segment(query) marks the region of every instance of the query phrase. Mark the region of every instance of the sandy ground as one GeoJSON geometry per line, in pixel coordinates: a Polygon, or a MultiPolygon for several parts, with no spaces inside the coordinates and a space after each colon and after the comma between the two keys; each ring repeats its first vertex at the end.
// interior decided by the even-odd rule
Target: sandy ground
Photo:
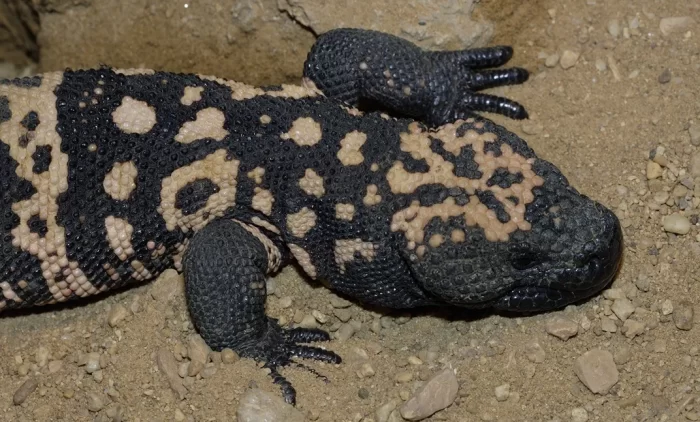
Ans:
{"type": "MultiPolygon", "coordinates": [[[[496,91],[525,104],[532,116],[528,122],[494,118],[527,140],[539,155],[557,164],[577,188],[612,208],[623,221],[625,240],[625,262],[612,291],[561,312],[521,318],[447,311],[439,315],[389,313],[338,303],[327,289],[300,278],[292,268],[272,280],[273,292],[268,301],[270,315],[297,322],[314,313],[321,327],[334,331],[350,318],[356,329],[351,338],[327,345],[346,359],[340,366],[312,365],[331,380],[326,384],[308,372],[292,367],[283,371],[298,389],[298,407],[311,421],[385,421],[374,411],[393,400],[404,401],[419,384],[447,365],[456,369],[460,387],[456,402],[427,420],[440,421],[663,421],[700,420],[700,328],[688,323],[688,314],[700,303],[700,230],[697,225],[700,195],[700,3],[687,1],[642,1],[565,0],[532,2],[531,7],[514,7],[495,1],[483,2],[482,13],[496,22],[496,42],[515,45],[515,63],[533,71],[529,83],[496,91]],[[596,348],[612,353],[619,380],[604,392],[594,395],[574,373],[578,357],[596,348]],[[669,30],[664,17],[694,18],[694,23],[669,30]],[[573,323],[573,337],[563,340],[549,333],[573,323]],[[685,232],[690,222],[688,234],[672,234],[664,229],[685,232]]],[[[0,318],[0,420],[15,421],[162,421],[179,420],[210,421],[234,420],[240,397],[252,385],[277,394],[264,371],[248,360],[220,364],[218,355],[199,376],[186,378],[186,400],[176,398],[156,363],[156,352],[163,347],[185,363],[183,352],[193,331],[176,277],[166,277],[151,285],[135,288],[83,306],[0,318]],[[39,380],[39,386],[19,407],[12,404],[12,396],[30,375],[39,380]]]]}

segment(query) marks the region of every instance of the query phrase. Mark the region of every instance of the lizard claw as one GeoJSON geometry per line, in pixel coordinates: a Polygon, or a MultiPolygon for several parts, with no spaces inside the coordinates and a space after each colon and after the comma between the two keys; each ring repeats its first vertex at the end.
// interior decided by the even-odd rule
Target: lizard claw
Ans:
{"type": "Polygon", "coordinates": [[[274,384],[279,385],[286,402],[293,405],[296,403],[296,391],[288,380],[279,372],[279,368],[293,364],[312,373],[325,382],[329,382],[328,378],[315,370],[301,363],[291,360],[295,357],[320,361],[336,364],[342,363],[341,357],[334,352],[317,347],[300,344],[305,343],[323,341],[329,341],[330,337],[327,332],[317,329],[296,328],[284,329],[278,325],[276,320],[269,318],[268,333],[253,347],[248,350],[243,351],[243,354],[265,362],[263,367],[268,369],[274,384]]]}

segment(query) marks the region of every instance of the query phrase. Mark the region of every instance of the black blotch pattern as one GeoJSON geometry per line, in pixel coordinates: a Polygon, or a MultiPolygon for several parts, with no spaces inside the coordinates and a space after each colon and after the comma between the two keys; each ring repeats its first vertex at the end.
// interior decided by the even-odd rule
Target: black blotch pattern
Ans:
{"type": "Polygon", "coordinates": [[[515,184],[521,183],[525,179],[521,172],[514,174],[503,168],[497,168],[487,182],[487,186],[492,186],[497,185],[502,188],[506,189],[515,184]]]}
{"type": "Polygon", "coordinates": [[[36,257],[13,246],[14,238],[11,231],[19,225],[20,221],[19,216],[11,209],[14,203],[30,199],[37,192],[33,185],[16,174],[17,163],[10,155],[10,147],[4,143],[0,141],[0,280],[7,281],[23,302],[8,302],[8,307],[19,306],[24,303],[32,304],[46,300],[51,296],[41,273],[41,263],[36,257]],[[21,279],[29,283],[26,289],[20,289],[18,284],[21,279]]]}
{"type": "Polygon", "coordinates": [[[430,147],[433,152],[439,155],[445,160],[454,164],[454,174],[457,176],[472,179],[480,179],[483,173],[478,169],[478,165],[474,160],[475,153],[471,145],[464,145],[456,156],[444,149],[442,141],[431,137],[431,142],[430,147]]]}
{"type": "Polygon", "coordinates": [[[0,96],[0,123],[2,123],[9,120],[12,116],[8,98],[5,96],[0,96]]]}
{"type": "Polygon", "coordinates": [[[32,169],[34,173],[39,174],[44,172],[48,170],[50,166],[52,158],[51,155],[52,147],[49,145],[40,145],[42,146],[37,146],[32,158],[34,160],[34,164],[32,169]]]}
{"type": "Polygon", "coordinates": [[[208,179],[198,179],[189,183],[177,192],[175,204],[176,208],[180,209],[184,215],[190,215],[196,213],[197,211],[205,206],[209,197],[220,190],[219,186],[208,179]]]}
{"type": "Polygon", "coordinates": [[[457,205],[462,206],[468,204],[469,200],[469,194],[463,188],[459,187],[452,187],[447,190],[449,196],[453,197],[457,205]]]}
{"type": "Polygon", "coordinates": [[[506,212],[504,207],[502,203],[497,199],[491,191],[477,191],[476,195],[482,203],[495,212],[498,220],[502,223],[507,223],[510,219],[510,215],[506,212]]]}
{"type": "Polygon", "coordinates": [[[503,154],[500,148],[500,143],[496,142],[485,142],[484,145],[484,152],[485,154],[492,153],[494,157],[499,157],[503,154]]]}
{"type": "Polygon", "coordinates": [[[20,122],[21,125],[29,131],[34,131],[40,122],[37,111],[29,111],[23,118],[20,122]]]}
{"type": "Polygon", "coordinates": [[[40,87],[42,83],[42,75],[37,75],[35,76],[25,77],[21,78],[9,79],[0,79],[0,85],[12,85],[24,88],[29,88],[40,87]]]}
{"type": "Polygon", "coordinates": [[[28,221],[27,223],[29,227],[30,232],[38,234],[42,237],[44,237],[48,231],[47,224],[45,220],[41,219],[39,215],[33,215],[28,221]]]}
{"type": "Polygon", "coordinates": [[[269,92],[282,91],[283,89],[284,88],[280,85],[270,85],[262,88],[265,92],[269,92]]]}

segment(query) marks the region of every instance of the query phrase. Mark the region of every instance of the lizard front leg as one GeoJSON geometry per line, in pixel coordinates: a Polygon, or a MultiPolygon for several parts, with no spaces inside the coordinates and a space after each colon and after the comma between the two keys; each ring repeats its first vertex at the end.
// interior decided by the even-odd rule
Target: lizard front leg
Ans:
{"type": "Polygon", "coordinates": [[[322,34],[311,49],[304,66],[304,76],[313,82],[326,96],[338,99],[354,106],[361,106],[368,102],[403,115],[419,119],[432,126],[437,126],[472,116],[477,112],[492,112],[516,119],[528,118],[528,114],[523,106],[509,99],[478,92],[484,89],[525,82],[530,74],[523,68],[487,69],[504,65],[512,58],[513,51],[511,47],[505,46],[449,51],[425,51],[408,41],[386,33],[359,29],[337,29],[322,34]]]}
{"type": "Polygon", "coordinates": [[[183,269],[186,282],[186,294],[188,305],[194,324],[208,345],[215,351],[228,347],[236,351],[240,356],[252,358],[265,363],[275,383],[280,385],[286,401],[293,404],[295,400],[295,391],[291,384],[278,372],[279,368],[291,364],[293,356],[340,364],[341,358],[333,352],[319,348],[299,344],[320,341],[329,341],[329,336],[325,331],[299,328],[283,329],[276,320],[265,315],[266,275],[274,267],[276,258],[270,257],[272,241],[257,229],[235,220],[222,219],[211,223],[194,235],[183,258],[183,269]]]}

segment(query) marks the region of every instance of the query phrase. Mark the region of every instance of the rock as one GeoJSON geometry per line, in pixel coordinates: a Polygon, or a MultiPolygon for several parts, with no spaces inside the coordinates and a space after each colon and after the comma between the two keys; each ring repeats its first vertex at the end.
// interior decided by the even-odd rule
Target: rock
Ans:
{"type": "Polygon", "coordinates": [[[104,406],[104,401],[99,395],[92,393],[87,393],[87,409],[91,412],[99,412],[104,406]]]}
{"type": "Polygon", "coordinates": [[[234,363],[239,360],[239,356],[236,352],[229,348],[224,348],[221,352],[221,358],[222,362],[226,364],[230,364],[234,363]]]}
{"type": "Polygon", "coordinates": [[[651,180],[656,179],[662,176],[663,172],[663,168],[657,163],[653,161],[648,161],[647,163],[646,174],[648,180],[651,180]]]}
{"type": "Polygon", "coordinates": [[[587,422],[589,418],[588,413],[585,408],[584,408],[578,407],[580,408],[576,408],[572,409],[571,414],[572,418],[571,419],[572,422],[587,422]]]}
{"type": "Polygon", "coordinates": [[[665,36],[673,33],[684,32],[690,29],[691,26],[695,23],[693,19],[689,16],[683,16],[681,17],[669,17],[661,19],[659,25],[660,32],[665,36]]]}
{"type": "Polygon", "coordinates": [[[335,337],[340,341],[346,341],[350,339],[354,335],[356,331],[355,327],[349,323],[343,323],[340,327],[335,334],[335,337]]]}
{"type": "Polygon", "coordinates": [[[107,321],[110,327],[116,327],[130,315],[129,311],[121,304],[116,304],[111,307],[107,319],[107,321]]]}
{"type": "Polygon", "coordinates": [[[183,386],[182,379],[178,374],[178,366],[171,352],[164,348],[160,348],[157,352],[156,357],[157,365],[159,369],[166,377],[172,390],[176,393],[180,400],[184,399],[187,393],[187,389],[183,386]]]}
{"type": "Polygon", "coordinates": [[[619,373],[613,359],[613,355],[610,352],[598,349],[594,349],[585,353],[576,360],[574,367],[574,372],[584,385],[592,392],[597,394],[606,392],[619,381],[619,373]]]}
{"type": "Polygon", "coordinates": [[[608,23],[607,28],[609,33],[613,38],[617,38],[620,36],[621,30],[620,23],[618,19],[611,19],[608,23]]]}
{"type": "Polygon", "coordinates": [[[342,308],[347,308],[351,306],[352,302],[338,296],[333,295],[330,300],[330,303],[332,307],[337,309],[342,308]]]}
{"type": "Polygon", "coordinates": [[[632,302],[628,299],[620,299],[615,301],[611,307],[611,309],[620,320],[624,322],[634,313],[635,307],[632,302]]]}
{"type": "Polygon", "coordinates": [[[375,415],[378,422],[387,422],[389,419],[391,414],[396,408],[400,404],[400,400],[394,399],[382,405],[375,410],[375,415]]]}
{"type": "Polygon", "coordinates": [[[613,320],[609,318],[605,317],[604,316],[601,320],[601,328],[604,332],[608,332],[613,333],[617,331],[617,326],[613,320]]]}
{"type": "Polygon", "coordinates": [[[560,61],[560,66],[564,69],[569,69],[573,67],[576,63],[580,55],[580,53],[569,50],[565,50],[562,54],[560,61]]]}
{"type": "Polygon", "coordinates": [[[635,280],[634,283],[637,288],[641,291],[644,292],[648,292],[650,288],[650,281],[648,276],[644,274],[640,274],[635,280]]]}
{"type": "Polygon", "coordinates": [[[684,235],[689,233],[691,226],[689,219],[683,215],[677,213],[666,216],[663,220],[663,227],[666,232],[668,232],[680,235],[684,235]]]}
{"type": "Polygon", "coordinates": [[[672,77],[672,73],[671,73],[670,69],[665,69],[658,77],[658,82],[662,84],[665,84],[671,81],[672,77]]]}
{"type": "Polygon", "coordinates": [[[688,130],[690,137],[690,141],[692,145],[696,146],[700,146],[700,124],[696,123],[692,123],[694,124],[691,124],[688,130]]]}
{"type": "Polygon", "coordinates": [[[666,316],[672,314],[674,310],[673,304],[671,300],[669,299],[665,299],[661,304],[661,311],[662,315],[666,316]]]}
{"type": "Polygon", "coordinates": [[[236,414],[238,422],[304,422],[306,419],[301,412],[291,405],[286,403],[279,395],[266,392],[257,388],[253,388],[245,393],[240,400],[236,414]]]}
{"type": "Polygon", "coordinates": [[[622,329],[622,333],[628,338],[633,338],[640,334],[644,333],[646,327],[644,323],[631,319],[627,319],[624,323],[622,329]]]}
{"type": "Polygon", "coordinates": [[[79,366],[85,366],[85,370],[88,374],[92,374],[92,373],[101,369],[100,362],[100,354],[96,352],[91,352],[86,354],[82,355],[79,361],[79,366]]]}
{"type": "Polygon", "coordinates": [[[412,421],[416,421],[426,418],[440,410],[445,409],[453,403],[457,396],[459,385],[454,370],[450,368],[446,368],[425,382],[423,386],[418,389],[415,394],[404,403],[399,410],[402,417],[407,420],[412,421]]]}
{"type": "Polygon", "coordinates": [[[510,385],[508,383],[495,387],[494,391],[495,395],[497,401],[502,402],[506,401],[509,398],[510,394],[510,385]]]}
{"type": "Polygon", "coordinates": [[[692,304],[687,301],[681,301],[678,305],[678,307],[673,314],[673,319],[674,323],[678,329],[683,330],[690,330],[693,326],[694,314],[694,310],[692,304]]]}
{"type": "Polygon", "coordinates": [[[35,360],[37,365],[41,368],[47,365],[50,355],[49,349],[44,346],[39,346],[35,353],[35,360]]]}
{"type": "Polygon", "coordinates": [[[526,345],[526,351],[525,349],[526,356],[531,362],[536,363],[543,363],[545,359],[546,355],[544,350],[540,344],[535,339],[526,345]]]}
{"type": "Polygon", "coordinates": [[[13,396],[13,404],[18,405],[22,404],[28,398],[30,394],[36,390],[39,385],[38,379],[34,377],[30,377],[16,390],[13,396]]]}
{"type": "Polygon", "coordinates": [[[559,54],[555,53],[552,54],[547,56],[545,60],[545,66],[549,68],[551,68],[555,67],[557,63],[559,63],[560,58],[559,54]]]}
{"type": "Polygon", "coordinates": [[[700,152],[696,152],[691,158],[689,168],[691,176],[696,177],[700,177],[700,152]]]}
{"type": "Polygon", "coordinates": [[[560,316],[554,316],[547,321],[545,328],[548,333],[564,341],[565,341],[574,336],[578,333],[578,324],[574,321],[568,318],[560,316]]]}
{"type": "Polygon", "coordinates": [[[199,334],[194,334],[188,337],[188,355],[191,361],[188,370],[188,376],[196,376],[204,367],[208,361],[211,350],[209,347],[199,334]]]}
{"type": "Polygon", "coordinates": [[[616,349],[613,355],[613,358],[616,364],[622,365],[628,362],[631,358],[631,349],[627,346],[621,346],[616,349]]]}

